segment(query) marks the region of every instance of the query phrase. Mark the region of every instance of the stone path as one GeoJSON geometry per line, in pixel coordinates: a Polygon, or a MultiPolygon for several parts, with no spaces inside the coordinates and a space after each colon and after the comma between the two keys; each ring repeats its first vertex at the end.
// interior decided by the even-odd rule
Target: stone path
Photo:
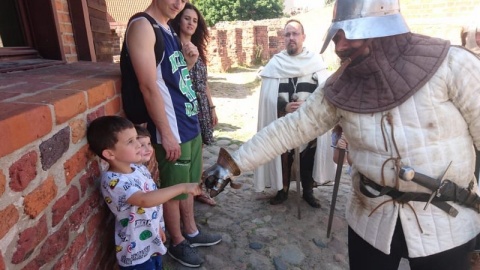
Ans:
{"type": "MultiPolygon", "coordinates": [[[[320,269],[333,270],[348,269],[347,236],[347,224],[344,218],[345,214],[346,196],[350,188],[350,176],[343,171],[330,238],[326,237],[327,226],[333,185],[320,186],[314,189],[314,194],[321,201],[322,209],[313,209],[297,195],[295,182],[291,183],[288,200],[281,205],[271,206],[267,200],[277,192],[268,189],[260,193],[253,191],[253,172],[245,172],[234,181],[242,184],[242,188],[237,190],[228,187],[216,197],[217,206],[213,207],[195,202],[195,218],[200,229],[222,234],[223,241],[216,246],[196,248],[206,262],[198,269],[259,269],[263,270],[304,269],[320,269]],[[301,220],[297,216],[297,208],[300,204],[301,220]]],[[[250,71],[242,74],[240,79],[231,74],[211,74],[210,83],[220,122],[215,133],[217,137],[215,145],[204,147],[204,169],[215,163],[221,146],[231,153],[255,133],[258,98],[258,85],[251,82],[255,80],[255,72],[250,71]]],[[[190,269],[174,262],[167,254],[164,258],[164,270],[180,269],[190,269]]],[[[399,269],[408,270],[408,266],[399,269]]]]}

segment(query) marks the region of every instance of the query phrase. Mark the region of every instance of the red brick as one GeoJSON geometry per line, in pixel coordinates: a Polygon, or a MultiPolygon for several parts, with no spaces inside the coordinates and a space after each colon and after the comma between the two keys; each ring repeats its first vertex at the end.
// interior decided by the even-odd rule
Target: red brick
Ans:
{"type": "Polygon", "coordinates": [[[51,114],[49,107],[44,105],[42,106],[29,104],[11,103],[2,104],[2,110],[0,110],[0,141],[2,142],[0,145],[0,158],[42,137],[50,132],[53,124],[51,114]]]}
{"type": "Polygon", "coordinates": [[[69,45],[65,45],[63,46],[64,52],[64,54],[67,55],[71,54],[71,46],[69,45]]]}
{"type": "Polygon", "coordinates": [[[77,55],[77,51],[75,46],[73,44],[72,46],[71,44],[70,49],[71,54],[76,55],[77,55]]]}
{"type": "Polygon", "coordinates": [[[114,78],[111,78],[114,80],[115,90],[116,94],[121,94],[121,83],[120,74],[117,75],[116,74],[114,78]]]}
{"type": "MultiPolygon", "coordinates": [[[[92,257],[87,269],[94,269],[101,265],[101,260],[105,252],[108,252],[108,250],[102,247],[104,246],[100,245],[95,245],[95,247],[96,251],[93,253],[93,257],[92,257]]],[[[105,242],[99,241],[97,242],[99,243],[103,243],[105,242]]],[[[114,245],[113,245],[109,245],[107,246],[114,247],[114,245]]],[[[109,250],[114,250],[113,248],[109,250]]]]}
{"type": "Polygon", "coordinates": [[[0,197],[2,196],[5,191],[6,185],[6,180],[5,176],[1,170],[0,172],[0,197]]]}
{"type": "Polygon", "coordinates": [[[96,188],[95,181],[95,180],[99,178],[100,174],[100,170],[99,163],[95,160],[93,161],[92,161],[87,169],[87,173],[84,174],[79,180],[81,188],[81,196],[83,197],[86,193],[89,188],[96,188]]]}
{"type": "Polygon", "coordinates": [[[105,104],[105,111],[106,115],[118,115],[122,109],[121,97],[119,96],[117,97],[116,97],[105,104]]]}
{"type": "Polygon", "coordinates": [[[73,34],[62,33],[61,37],[64,45],[71,45],[75,43],[75,42],[73,34]]]}
{"type": "Polygon", "coordinates": [[[1,210],[0,211],[0,239],[2,239],[8,232],[12,227],[12,226],[16,224],[19,218],[19,214],[16,208],[12,203],[5,208],[1,210]]]}
{"type": "Polygon", "coordinates": [[[91,113],[87,115],[87,123],[89,123],[95,119],[101,116],[104,116],[105,114],[105,107],[103,106],[101,107],[98,108],[98,109],[91,113]]]}
{"type": "Polygon", "coordinates": [[[35,95],[20,99],[17,101],[23,102],[39,104],[46,104],[53,105],[56,120],[56,124],[60,124],[65,122],[81,113],[85,111],[87,107],[85,95],[84,91],[64,90],[50,90],[35,95]]]}
{"type": "Polygon", "coordinates": [[[87,239],[85,233],[81,233],[74,239],[72,244],[67,250],[57,263],[54,265],[53,269],[56,270],[67,270],[74,269],[74,267],[73,266],[77,259],[79,254],[84,250],[87,243],[87,239]]]}
{"type": "Polygon", "coordinates": [[[17,161],[10,166],[9,171],[10,180],[9,187],[14,191],[23,191],[28,185],[32,180],[34,180],[37,174],[37,168],[38,154],[33,151],[28,153],[23,156],[17,161]]]}
{"type": "Polygon", "coordinates": [[[70,14],[66,13],[56,13],[58,14],[58,18],[59,22],[65,23],[67,22],[71,22],[70,18],[70,14]]]}
{"type": "MultiPolygon", "coordinates": [[[[106,227],[106,221],[108,218],[110,214],[108,207],[104,206],[99,209],[99,211],[92,215],[88,221],[88,222],[85,229],[87,237],[90,238],[100,229],[98,228],[106,227]]],[[[113,222],[108,225],[114,226],[113,222]]],[[[104,231],[100,232],[104,234],[104,231]]]]}
{"type": "Polygon", "coordinates": [[[78,62],[78,60],[77,55],[70,55],[66,56],[66,62],[69,63],[73,63],[78,62]]]}
{"type": "Polygon", "coordinates": [[[28,93],[35,93],[52,88],[52,84],[48,82],[41,80],[31,80],[29,79],[25,80],[18,84],[11,85],[2,89],[3,92],[15,93],[19,94],[28,93]]]}
{"type": "Polygon", "coordinates": [[[69,219],[69,223],[71,226],[72,230],[77,230],[90,216],[94,215],[99,211],[98,208],[100,204],[100,201],[103,201],[100,194],[96,189],[85,202],[80,206],[70,215],[69,219]]]}
{"type": "MultiPolygon", "coordinates": [[[[112,80],[98,79],[91,79],[78,81],[67,85],[62,85],[57,89],[77,90],[86,91],[88,96],[88,107],[93,108],[97,106],[115,95],[115,88],[114,84],[112,80]]],[[[89,71],[90,76],[91,75],[92,71],[89,71]]]]}
{"type": "Polygon", "coordinates": [[[70,209],[75,208],[75,205],[78,203],[79,199],[79,193],[78,189],[74,186],[72,186],[65,195],[60,198],[57,200],[52,208],[52,227],[54,227],[64,218],[66,214],[70,209]]]}
{"type": "Polygon", "coordinates": [[[42,246],[39,255],[36,259],[43,265],[43,264],[51,262],[54,257],[63,252],[67,245],[69,241],[69,223],[64,223],[60,229],[48,237],[42,246]]]}
{"type": "Polygon", "coordinates": [[[88,189],[90,185],[90,179],[91,177],[89,173],[88,172],[84,174],[84,175],[80,177],[79,181],[81,189],[81,196],[83,197],[88,189]]]}
{"type": "Polygon", "coordinates": [[[6,266],[5,265],[3,256],[1,252],[0,253],[0,270],[6,270],[6,266]]]}
{"type": "Polygon", "coordinates": [[[0,92],[0,101],[5,101],[3,100],[9,99],[16,96],[20,95],[20,93],[12,93],[4,92],[0,92]]]}
{"type": "Polygon", "coordinates": [[[45,214],[38,222],[35,226],[26,229],[19,234],[19,239],[17,242],[16,250],[12,258],[12,263],[16,264],[20,263],[24,261],[30,257],[34,250],[44,239],[47,235],[48,231],[46,218],[45,214]]]}
{"type": "Polygon", "coordinates": [[[23,270],[40,269],[40,267],[44,264],[42,259],[39,259],[37,256],[37,258],[33,260],[21,269],[23,270]]]}
{"type": "Polygon", "coordinates": [[[88,147],[88,144],[84,146],[76,153],[69,159],[64,163],[64,173],[65,171],[66,184],[69,185],[73,178],[86,168],[88,160],[91,156],[91,152],[90,154],[88,147]]]}
{"type": "Polygon", "coordinates": [[[81,255],[77,257],[77,268],[80,269],[93,269],[96,267],[93,267],[92,262],[94,262],[94,258],[96,254],[105,249],[103,248],[100,249],[100,245],[93,244],[96,243],[101,243],[99,242],[97,237],[93,237],[95,238],[91,239],[90,244],[87,248],[85,252],[81,255]]]}
{"type": "Polygon", "coordinates": [[[68,6],[67,2],[60,0],[56,0],[55,3],[55,10],[59,13],[69,12],[68,6]]]}
{"type": "Polygon", "coordinates": [[[39,185],[39,187],[34,190],[29,194],[25,196],[24,203],[24,212],[32,218],[36,218],[52,201],[55,197],[57,193],[57,186],[55,185],[53,176],[50,176],[44,181],[39,185]]]}
{"type": "Polygon", "coordinates": [[[86,123],[85,121],[80,119],[78,119],[71,121],[69,124],[71,131],[72,143],[76,144],[84,138],[86,134],[86,123]]]}
{"type": "Polygon", "coordinates": [[[97,106],[108,99],[109,98],[113,97],[115,94],[115,87],[113,82],[111,81],[107,81],[97,86],[89,89],[87,92],[88,96],[88,104],[90,108],[93,108],[97,106]]]}

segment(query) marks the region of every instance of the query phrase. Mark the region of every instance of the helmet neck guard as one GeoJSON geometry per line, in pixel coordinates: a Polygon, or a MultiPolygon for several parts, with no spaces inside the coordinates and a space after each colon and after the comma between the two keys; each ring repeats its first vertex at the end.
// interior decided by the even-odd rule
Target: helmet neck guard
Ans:
{"type": "Polygon", "coordinates": [[[410,33],[395,36],[373,39],[369,56],[356,65],[343,67],[344,71],[336,76],[328,79],[324,88],[326,99],[338,108],[357,113],[370,113],[386,111],[401,104],[427,83],[442,63],[448,52],[450,45],[448,41],[410,33]]]}

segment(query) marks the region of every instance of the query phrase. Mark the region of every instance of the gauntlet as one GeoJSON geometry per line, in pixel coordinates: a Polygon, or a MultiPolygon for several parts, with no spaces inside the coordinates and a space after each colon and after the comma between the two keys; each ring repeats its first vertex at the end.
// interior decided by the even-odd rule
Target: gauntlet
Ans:
{"type": "Polygon", "coordinates": [[[202,182],[205,186],[211,197],[214,197],[224,190],[225,186],[229,183],[232,188],[237,189],[241,187],[241,184],[233,183],[231,177],[240,175],[240,170],[228,152],[224,148],[220,148],[219,155],[216,163],[205,170],[202,174],[202,182]]]}

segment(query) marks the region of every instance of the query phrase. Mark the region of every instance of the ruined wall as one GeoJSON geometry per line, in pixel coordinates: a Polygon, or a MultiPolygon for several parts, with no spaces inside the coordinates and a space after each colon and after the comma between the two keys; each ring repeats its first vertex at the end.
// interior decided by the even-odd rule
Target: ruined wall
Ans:
{"type": "MultiPolygon", "coordinates": [[[[260,62],[255,60],[269,61],[270,56],[284,49],[283,38],[283,27],[287,19],[235,22],[219,22],[211,30],[212,39],[209,45],[209,71],[224,71],[237,65],[248,66],[260,62]],[[262,26],[267,27],[268,31],[254,31],[262,26]],[[259,54],[258,50],[266,51],[268,47],[268,52],[259,54]],[[265,38],[268,44],[264,43],[265,38]]],[[[403,0],[401,4],[402,13],[411,29],[414,32],[450,40],[452,44],[460,44],[460,28],[473,14],[474,7],[480,5],[479,0],[427,0],[423,1],[403,0]]],[[[315,51],[320,51],[324,36],[330,24],[332,17],[332,6],[318,9],[292,17],[300,20],[304,25],[306,36],[305,46],[315,51]]],[[[337,58],[333,51],[333,46],[329,46],[323,56],[325,61],[331,66],[337,65],[337,58]]]]}

